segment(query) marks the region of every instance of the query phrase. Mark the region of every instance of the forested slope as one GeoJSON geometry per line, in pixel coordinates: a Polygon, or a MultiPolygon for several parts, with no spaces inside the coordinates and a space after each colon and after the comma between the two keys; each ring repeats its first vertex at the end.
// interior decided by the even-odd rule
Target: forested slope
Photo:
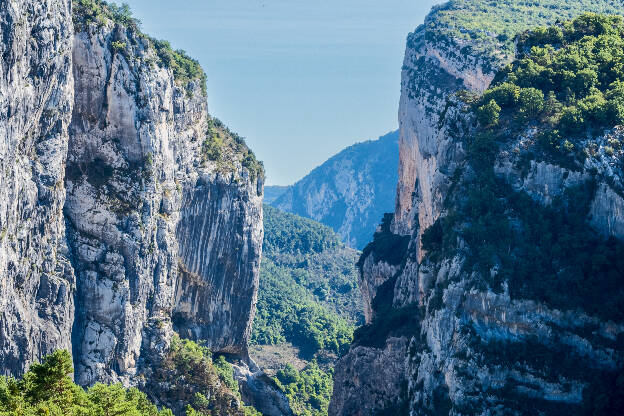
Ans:
{"type": "Polygon", "coordinates": [[[339,355],[345,352],[351,341],[355,326],[363,322],[361,299],[358,288],[355,264],[359,254],[355,250],[345,247],[336,233],[328,227],[317,222],[265,206],[264,217],[265,233],[257,309],[251,341],[251,354],[269,374],[275,374],[291,401],[291,406],[296,414],[326,414],[332,387],[333,364],[339,355]],[[317,391],[310,396],[310,391],[317,391]]]}

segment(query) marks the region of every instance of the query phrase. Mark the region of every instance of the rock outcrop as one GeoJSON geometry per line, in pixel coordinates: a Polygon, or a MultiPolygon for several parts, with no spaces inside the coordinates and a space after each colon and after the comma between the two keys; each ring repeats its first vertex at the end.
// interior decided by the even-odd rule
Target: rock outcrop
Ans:
{"type": "Polygon", "coordinates": [[[397,181],[398,149],[398,132],[392,132],[376,140],[355,144],[342,151],[325,162],[288,189],[280,191],[280,196],[269,204],[282,210],[315,220],[331,227],[341,236],[343,241],[352,248],[362,249],[371,238],[375,230],[374,225],[383,214],[392,210],[393,189],[397,181]]]}
{"type": "MultiPolygon", "coordinates": [[[[470,29],[446,26],[448,13],[474,12],[470,2],[459,1],[435,8],[422,26],[409,36],[402,76],[402,91],[399,114],[400,128],[400,163],[395,212],[390,232],[379,232],[360,261],[368,325],[357,331],[350,352],[337,363],[334,390],[329,415],[407,414],[416,415],[443,414],[587,414],[601,394],[613,394],[624,357],[624,325],[594,313],[582,312],[579,306],[555,307],[538,298],[512,296],[505,282],[497,290],[487,286],[468,265],[459,240],[456,252],[427,252],[423,247],[423,236],[440,224],[439,218],[454,214],[449,209],[455,190],[465,175],[467,151],[464,138],[475,125],[456,93],[465,90],[477,96],[489,87],[497,70],[510,62],[513,56],[499,46],[504,37],[488,32],[485,40],[492,48],[469,43],[470,29]],[[395,242],[401,238],[409,238],[409,245],[397,255],[395,242]],[[368,376],[384,382],[367,383],[368,376]]],[[[529,196],[539,207],[549,207],[567,192],[594,183],[588,190],[590,212],[585,221],[604,237],[622,238],[622,207],[619,153],[608,146],[609,140],[618,139],[619,127],[591,140],[592,153],[580,170],[545,160],[526,160],[527,150],[535,141],[530,130],[508,142],[497,154],[493,172],[516,192],[529,196]]],[[[509,1],[496,4],[507,13],[519,13],[509,1]]],[[[495,279],[499,271],[493,267],[489,277],[495,279]]]]}
{"type": "Polygon", "coordinates": [[[141,386],[167,350],[174,330],[186,338],[204,341],[211,350],[245,357],[255,306],[263,235],[262,222],[263,172],[242,140],[208,116],[202,71],[196,62],[139,32],[134,20],[98,3],[73,3],[73,22],[70,0],[1,2],[0,58],[2,115],[0,121],[2,178],[0,182],[0,262],[1,284],[0,365],[4,373],[19,374],[32,362],[55,349],[64,348],[73,351],[76,381],[84,386],[99,382],[116,382],[141,386]],[[191,67],[196,73],[179,73],[191,67]]]}

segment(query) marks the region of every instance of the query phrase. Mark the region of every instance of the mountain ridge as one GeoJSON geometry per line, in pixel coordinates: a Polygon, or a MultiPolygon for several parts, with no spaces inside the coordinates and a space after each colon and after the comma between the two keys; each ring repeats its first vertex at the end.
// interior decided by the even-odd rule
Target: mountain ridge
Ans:
{"type": "Polygon", "coordinates": [[[394,202],[394,189],[397,178],[398,157],[396,151],[398,144],[398,132],[392,132],[378,139],[357,143],[346,148],[330,158],[296,183],[288,188],[270,204],[282,210],[313,219],[331,227],[339,234],[347,245],[357,249],[362,249],[373,234],[377,220],[384,213],[392,210],[394,202]]]}

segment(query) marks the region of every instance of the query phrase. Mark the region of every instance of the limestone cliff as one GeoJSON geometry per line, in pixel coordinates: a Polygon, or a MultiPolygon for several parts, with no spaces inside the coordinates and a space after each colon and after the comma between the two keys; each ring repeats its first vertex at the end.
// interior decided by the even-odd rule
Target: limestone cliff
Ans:
{"type": "Polygon", "coordinates": [[[134,19],[99,2],[47,1],[1,1],[2,27],[0,34],[2,81],[1,147],[0,258],[1,286],[0,365],[5,373],[19,374],[33,361],[58,348],[73,350],[77,382],[86,386],[100,381],[142,386],[166,351],[174,330],[186,338],[205,341],[210,350],[244,356],[255,307],[263,232],[262,219],[263,171],[242,140],[208,115],[203,72],[195,61],[140,32],[134,19]]]}
{"type": "Polygon", "coordinates": [[[69,0],[49,1],[0,1],[0,166],[0,366],[3,372],[20,373],[34,360],[58,348],[70,349],[74,309],[75,278],[65,238],[65,223],[62,211],[65,202],[64,171],[68,145],[68,131],[73,103],[73,82],[71,60],[72,38],[72,18],[69,0]]]}
{"type": "MultiPolygon", "coordinates": [[[[466,253],[471,242],[458,238],[442,248],[442,223],[462,224],[459,208],[477,183],[468,161],[468,138],[476,124],[461,95],[480,96],[494,79],[496,72],[512,60],[507,33],[497,32],[492,18],[503,14],[523,30],[532,25],[583,11],[584,2],[570,2],[564,10],[557,9],[562,3],[544,2],[519,11],[510,0],[487,6],[482,2],[457,1],[435,8],[422,26],[409,36],[402,75],[402,91],[399,114],[400,130],[400,163],[395,214],[385,219],[359,263],[368,325],[357,331],[350,352],[337,363],[334,393],[329,415],[408,414],[590,414],[600,400],[617,392],[615,381],[622,370],[624,323],[608,314],[612,307],[602,300],[574,298],[566,305],[527,290],[520,295],[515,283],[500,276],[497,265],[486,272],[471,268],[466,253]],[[474,29],[480,23],[488,29],[474,29]]],[[[533,208],[536,217],[572,192],[587,201],[587,235],[621,238],[622,207],[619,153],[604,147],[621,133],[619,127],[589,139],[590,157],[575,167],[540,157],[534,152],[535,134],[529,129],[497,148],[493,170],[503,185],[533,208]]],[[[576,289],[551,283],[547,290],[574,293],[576,289]]],[[[481,241],[484,246],[497,239],[495,230],[481,241]]],[[[604,288],[600,299],[609,299],[610,291],[604,288]]],[[[596,7],[613,7],[600,1],[596,7]]]]}

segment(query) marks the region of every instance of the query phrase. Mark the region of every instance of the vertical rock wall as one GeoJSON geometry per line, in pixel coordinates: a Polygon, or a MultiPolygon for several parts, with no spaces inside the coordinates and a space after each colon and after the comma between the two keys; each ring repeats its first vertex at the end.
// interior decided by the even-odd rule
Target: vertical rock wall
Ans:
{"type": "Polygon", "coordinates": [[[0,373],[21,373],[35,360],[57,348],[70,348],[71,331],[73,319],[75,282],[65,242],[65,225],[62,210],[65,199],[64,171],[73,96],[71,62],[72,24],[69,0],[2,0],[0,7],[0,373]]]}
{"type": "MultiPolygon", "coordinates": [[[[465,158],[464,139],[473,124],[468,113],[459,111],[463,104],[453,96],[458,90],[466,90],[477,94],[486,90],[495,76],[491,58],[473,54],[466,40],[450,38],[440,33],[436,15],[454,7],[471,9],[471,2],[452,2],[433,11],[422,26],[409,36],[402,73],[402,90],[399,113],[400,133],[400,161],[395,214],[391,232],[378,235],[361,260],[361,286],[367,307],[367,327],[357,332],[349,353],[340,359],[336,367],[334,392],[329,409],[329,415],[408,414],[412,415],[449,414],[585,414],[596,385],[613,382],[622,369],[624,325],[591,316],[578,310],[560,311],[536,300],[512,299],[506,287],[497,292],[474,283],[474,272],[467,268],[461,251],[428,256],[422,249],[422,235],[445,213],[445,199],[463,171],[465,158]],[[397,251],[393,242],[406,237],[410,243],[404,251],[397,251]]],[[[522,138],[513,139],[498,155],[494,171],[515,190],[525,192],[539,204],[548,205],[568,188],[584,183],[594,175],[598,182],[587,223],[606,236],[622,237],[622,181],[613,157],[600,153],[609,137],[620,137],[622,129],[616,128],[603,137],[593,139],[600,155],[588,159],[583,171],[573,171],[541,161],[530,161],[526,171],[517,170],[514,147],[522,147],[522,138]]],[[[498,53],[495,66],[500,67],[510,61],[509,55],[498,53]]],[[[496,43],[496,34],[490,33],[489,38],[496,43]]]]}

